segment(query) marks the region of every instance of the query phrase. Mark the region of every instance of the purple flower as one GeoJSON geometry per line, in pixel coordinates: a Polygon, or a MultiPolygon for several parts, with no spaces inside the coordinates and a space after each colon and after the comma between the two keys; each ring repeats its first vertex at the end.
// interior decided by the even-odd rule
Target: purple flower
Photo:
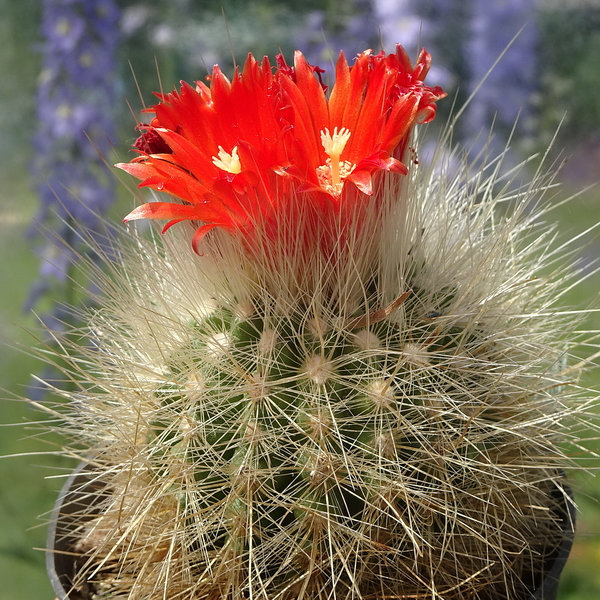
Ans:
{"type": "MultiPolygon", "coordinates": [[[[33,171],[40,182],[39,188],[42,205],[57,206],[56,214],[62,218],[67,213],[81,216],[87,212],[80,209],[80,202],[73,199],[77,194],[67,194],[65,190],[82,190],[81,196],[89,203],[88,211],[102,213],[108,207],[113,190],[108,178],[98,178],[96,174],[105,168],[96,151],[109,151],[107,136],[112,137],[115,129],[111,112],[114,96],[114,78],[115,54],[118,37],[119,8],[114,0],[45,0],[42,28],[45,40],[42,48],[44,55],[42,76],[37,98],[39,127],[34,141],[38,154],[33,171]],[[91,192],[96,185],[99,190],[91,192]]],[[[89,217],[85,216],[84,220],[88,225],[89,217]]]]}
{"type": "Polygon", "coordinates": [[[69,217],[84,229],[95,230],[101,226],[102,217],[114,201],[114,188],[109,182],[109,174],[105,173],[105,177],[101,178],[85,165],[74,165],[73,184],[66,192],[69,197],[68,207],[69,211],[69,217]]]}
{"type": "Polygon", "coordinates": [[[76,91],[65,86],[59,86],[52,95],[48,94],[44,99],[40,98],[38,106],[38,117],[40,121],[40,135],[46,137],[48,141],[54,142],[58,139],[67,139],[78,143],[84,139],[83,132],[88,124],[92,122],[99,108],[82,100],[80,96],[76,91]]]}
{"type": "Polygon", "coordinates": [[[44,13],[42,25],[42,32],[46,40],[45,46],[52,48],[55,51],[67,53],[72,52],[86,33],[86,23],[84,18],[77,11],[73,9],[74,2],[68,4],[58,1],[44,3],[44,13]]]}
{"type": "Polygon", "coordinates": [[[82,87],[103,85],[106,78],[106,73],[111,71],[114,61],[114,57],[106,51],[102,42],[98,40],[85,39],[80,42],[74,50],[69,61],[65,61],[64,65],[67,76],[70,80],[75,82],[82,87]]]}
{"type": "Polygon", "coordinates": [[[88,22],[94,27],[95,31],[103,40],[104,44],[117,45],[119,38],[119,30],[118,26],[121,16],[121,11],[117,3],[113,0],[95,0],[95,1],[83,3],[84,10],[84,14],[88,22]]]}
{"type": "MultiPolygon", "coordinates": [[[[32,167],[40,202],[34,228],[44,232],[37,251],[41,259],[39,279],[32,287],[26,307],[31,308],[45,294],[52,292],[53,297],[59,296],[60,284],[66,289],[71,285],[68,273],[75,258],[89,252],[73,232],[81,230],[92,232],[102,230],[102,217],[114,200],[114,182],[98,153],[108,153],[115,128],[113,111],[115,91],[114,73],[119,34],[120,8],[115,0],[44,0],[41,30],[44,42],[40,46],[42,53],[42,70],[37,96],[39,125],[33,141],[36,152],[32,167]]],[[[58,326],[55,312],[47,314],[49,321],[58,326]]]]}
{"type": "Polygon", "coordinates": [[[56,246],[50,245],[46,245],[39,254],[41,259],[40,274],[43,278],[54,278],[60,281],[65,281],[68,275],[68,269],[69,265],[72,260],[68,253],[56,246]]]}
{"type": "Polygon", "coordinates": [[[495,120],[501,130],[509,131],[519,118],[519,132],[521,136],[531,133],[531,100],[537,85],[536,63],[537,32],[534,21],[537,0],[505,0],[495,3],[484,0],[474,0],[471,24],[471,37],[465,53],[470,69],[470,90],[474,89],[485,79],[467,110],[465,121],[470,136],[474,137],[484,132],[483,139],[490,123],[495,120]],[[493,64],[505,50],[504,55],[491,71],[493,64]],[[516,39],[510,42],[518,32],[516,39]]]}

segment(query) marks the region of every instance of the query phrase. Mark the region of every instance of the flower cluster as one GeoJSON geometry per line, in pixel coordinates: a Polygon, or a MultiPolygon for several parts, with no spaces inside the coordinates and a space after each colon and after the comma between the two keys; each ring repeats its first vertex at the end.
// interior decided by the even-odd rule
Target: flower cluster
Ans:
{"type": "Polygon", "coordinates": [[[441,88],[426,87],[423,82],[430,65],[430,55],[423,49],[414,68],[404,49],[399,44],[394,54],[362,52],[351,67],[342,52],[336,66],[336,81],[329,95],[320,78],[322,70],[309,64],[299,51],[290,67],[280,55],[274,70],[266,56],[260,63],[250,54],[241,72],[237,69],[231,81],[215,65],[208,85],[197,81],[195,87],[184,83],[179,91],[157,95],[161,102],[147,110],[155,114],[150,123],[139,126],[143,133],[135,144],[140,155],[129,163],[116,165],[141,180],[140,185],[177,196],[183,203],[153,202],[137,207],[125,220],[145,218],[169,220],[164,229],[185,219],[200,222],[193,240],[195,250],[203,236],[214,227],[250,234],[259,222],[269,231],[277,229],[277,223],[299,211],[312,213],[317,221],[327,220],[331,215],[359,215],[362,207],[377,206],[377,187],[386,183],[379,173],[406,174],[405,157],[412,125],[429,122],[435,115],[437,100],[445,95],[441,88]]]}
{"type": "Polygon", "coordinates": [[[33,306],[42,295],[48,291],[55,281],[66,282],[69,263],[76,255],[77,240],[73,239],[73,224],[93,235],[101,229],[101,216],[114,201],[114,183],[101,157],[108,154],[115,131],[111,108],[114,104],[114,68],[117,48],[120,36],[118,27],[120,10],[115,0],[45,0],[41,27],[44,40],[41,46],[43,65],[37,97],[39,127],[34,142],[36,153],[33,169],[40,201],[40,208],[34,220],[45,228],[50,239],[39,251],[44,261],[40,271],[40,279],[31,290],[28,305],[33,306]]]}

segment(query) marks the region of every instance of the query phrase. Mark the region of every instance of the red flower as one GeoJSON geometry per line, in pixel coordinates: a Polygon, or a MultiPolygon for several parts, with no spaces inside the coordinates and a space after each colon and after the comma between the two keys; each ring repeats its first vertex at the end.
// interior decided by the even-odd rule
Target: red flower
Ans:
{"type": "Polygon", "coordinates": [[[362,52],[350,68],[342,52],[336,67],[336,80],[329,98],[320,79],[321,69],[309,65],[301,53],[296,51],[293,68],[278,56],[278,67],[273,70],[266,56],[260,64],[250,54],[242,71],[236,70],[231,83],[216,65],[208,85],[196,81],[196,88],[184,82],[179,91],[156,95],[161,101],[147,111],[156,114],[149,125],[140,125],[143,132],[135,144],[140,154],[129,163],[115,165],[141,180],[140,187],[145,186],[174,195],[184,203],[155,202],[142,205],[127,215],[125,221],[143,218],[168,219],[164,230],[185,219],[200,222],[193,242],[195,248],[203,235],[213,227],[249,232],[260,218],[273,223],[282,215],[298,210],[297,203],[318,211],[334,212],[348,203],[368,202],[374,191],[373,176],[380,171],[402,175],[408,172],[402,161],[413,124],[429,122],[435,115],[435,101],[446,95],[440,87],[431,88],[422,84],[430,66],[430,55],[423,49],[414,68],[403,48],[397,45],[395,54],[362,52]]]}

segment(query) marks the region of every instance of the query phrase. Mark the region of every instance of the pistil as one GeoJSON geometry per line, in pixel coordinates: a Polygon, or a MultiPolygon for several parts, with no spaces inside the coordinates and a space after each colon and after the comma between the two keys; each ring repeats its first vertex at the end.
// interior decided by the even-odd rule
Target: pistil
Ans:
{"type": "Polygon", "coordinates": [[[227,153],[222,146],[218,146],[218,157],[212,157],[213,164],[219,168],[231,174],[237,174],[241,172],[241,164],[239,159],[237,146],[233,147],[231,154],[227,153]]]}
{"type": "Polygon", "coordinates": [[[336,197],[340,195],[343,188],[344,179],[350,175],[356,166],[348,161],[341,161],[340,158],[352,132],[345,128],[338,130],[336,126],[331,134],[328,128],[326,128],[320,132],[321,140],[324,150],[328,157],[323,165],[317,167],[317,175],[320,185],[329,193],[336,197]]]}
{"type": "Polygon", "coordinates": [[[351,132],[346,128],[341,128],[338,133],[338,128],[336,127],[331,136],[329,129],[325,128],[320,134],[323,147],[331,162],[331,185],[335,188],[341,183],[340,170],[340,157],[349,139],[351,132]]]}

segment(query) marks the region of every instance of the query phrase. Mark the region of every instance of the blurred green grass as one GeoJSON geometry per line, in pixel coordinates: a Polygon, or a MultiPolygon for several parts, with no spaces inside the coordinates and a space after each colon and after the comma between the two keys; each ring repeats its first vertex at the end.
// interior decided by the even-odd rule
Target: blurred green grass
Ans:
{"type": "MultiPolygon", "coordinates": [[[[600,500],[600,473],[591,473],[576,479],[576,499],[579,511],[574,545],[560,584],[559,600],[589,600],[600,597],[600,500]]],[[[563,205],[551,214],[559,224],[563,240],[574,236],[598,223],[600,219],[600,185],[563,205]]],[[[594,266],[590,266],[582,272],[583,276],[593,273],[577,285],[563,300],[565,305],[581,308],[588,307],[594,309],[580,326],[581,330],[600,331],[600,274],[593,272],[594,266]]],[[[600,232],[596,230],[574,244],[581,249],[578,255],[583,265],[600,259],[600,232]]],[[[600,369],[596,358],[595,368],[589,368],[582,378],[581,384],[595,391],[597,397],[600,392],[600,369]]],[[[600,349],[600,340],[596,339],[596,345],[585,348],[581,354],[589,356],[600,349]]],[[[600,449],[600,442],[593,442],[587,446],[592,446],[596,449],[600,449]]],[[[568,186],[560,196],[566,197],[568,193],[568,186]]],[[[599,463],[595,461],[596,469],[599,463]]]]}
{"type": "MultiPolygon", "coordinates": [[[[0,495],[0,600],[15,600],[21,598],[34,600],[54,597],[44,571],[44,552],[33,549],[45,547],[45,520],[37,518],[51,509],[60,485],[60,481],[45,479],[65,460],[44,456],[33,456],[29,453],[47,452],[50,448],[36,437],[38,433],[22,424],[38,420],[40,416],[26,403],[10,399],[0,401],[0,457],[0,495]],[[7,453],[21,455],[6,458],[7,453]]],[[[33,316],[22,314],[22,307],[30,284],[36,276],[37,261],[24,234],[34,211],[36,199],[24,184],[17,186],[13,179],[13,185],[4,186],[0,198],[0,331],[0,386],[12,394],[23,394],[31,372],[39,371],[39,363],[14,346],[21,344],[29,348],[36,341],[22,327],[36,325],[33,316]]]]}
{"type": "Polygon", "coordinates": [[[33,358],[15,349],[15,345],[32,346],[33,338],[22,328],[36,325],[32,315],[23,315],[22,308],[30,285],[37,275],[37,260],[25,235],[37,206],[37,200],[29,187],[27,170],[32,150],[32,138],[35,125],[35,92],[39,70],[39,57],[33,49],[38,33],[33,26],[39,17],[41,6],[39,0],[23,0],[19,3],[0,0],[0,118],[0,149],[2,157],[0,166],[0,313],[0,458],[12,453],[19,456],[0,459],[0,600],[45,600],[55,597],[45,574],[43,551],[33,549],[45,547],[45,520],[39,517],[51,509],[61,482],[45,478],[66,465],[66,460],[29,454],[47,452],[50,448],[37,438],[37,432],[22,424],[40,419],[40,415],[25,403],[4,398],[24,393],[30,374],[41,368],[33,358]]]}

